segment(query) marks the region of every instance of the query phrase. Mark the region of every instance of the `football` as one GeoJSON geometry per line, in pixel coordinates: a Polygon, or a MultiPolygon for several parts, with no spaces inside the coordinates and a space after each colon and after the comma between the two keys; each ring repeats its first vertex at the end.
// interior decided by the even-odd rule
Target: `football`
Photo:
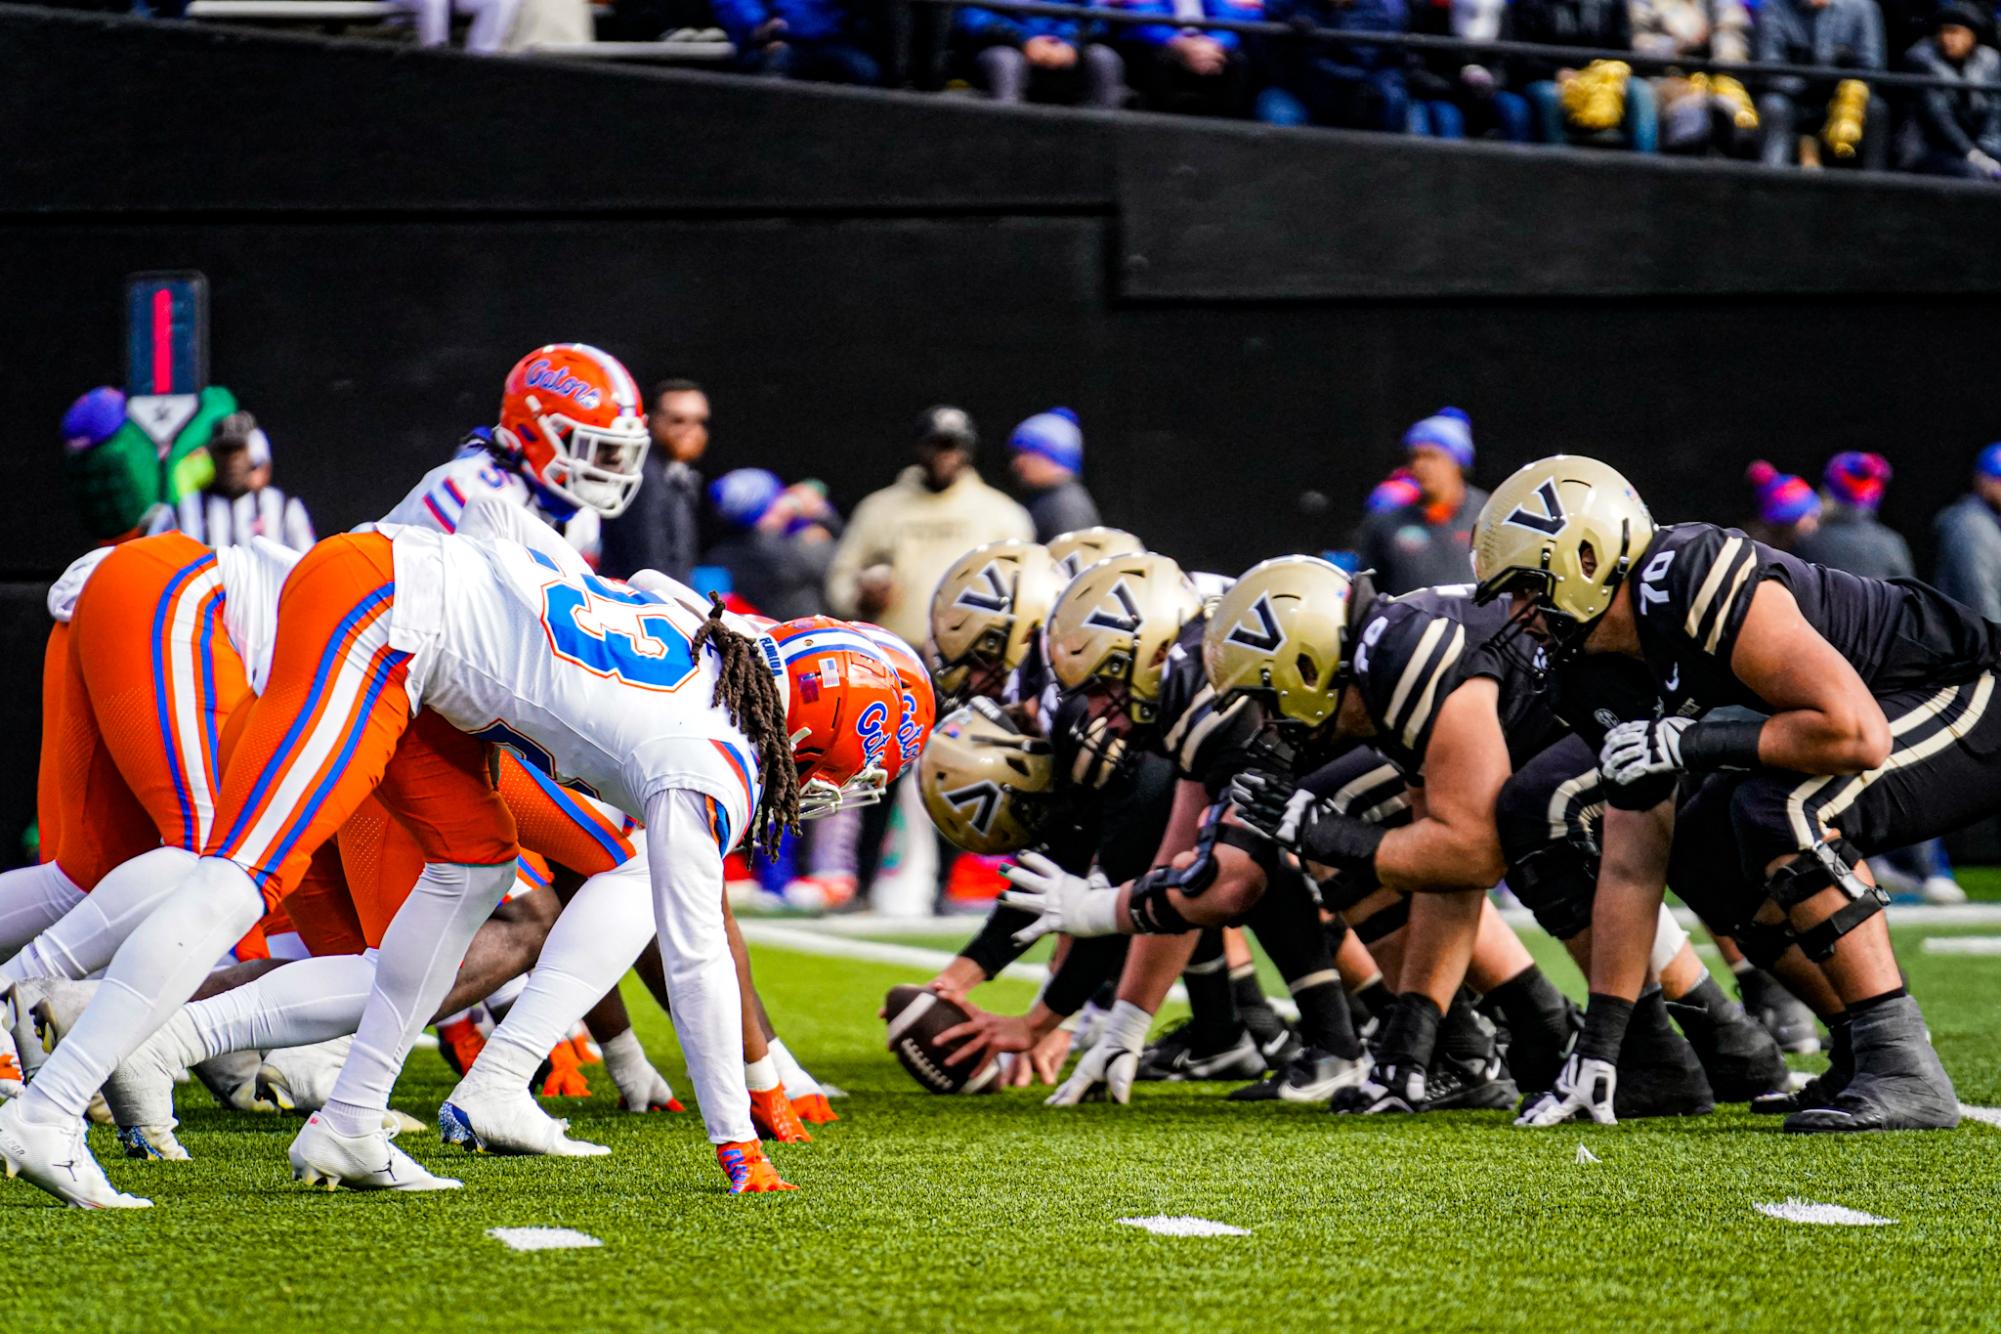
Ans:
{"type": "Polygon", "coordinates": [[[1001,1063],[992,1060],[977,1076],[968,1078],[972,1065],[949,1066],[944,1063],[946,1051],[937,1044],[938,1035],[967,1020],[969,1016],[965,1008],[921,986],[906,984],[890,989],[883,1008],[888,1024],[887,1045],[910,1075],[931,1092],[941,1094],[992,1092],[996,1085],[1001,1063]]]}

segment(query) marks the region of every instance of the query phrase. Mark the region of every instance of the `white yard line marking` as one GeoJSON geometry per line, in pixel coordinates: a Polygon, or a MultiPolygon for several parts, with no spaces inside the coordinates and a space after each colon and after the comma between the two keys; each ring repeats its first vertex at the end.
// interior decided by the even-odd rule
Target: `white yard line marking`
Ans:
{"type": "Polygon", "coordinates": [[[1983,956],[2001,956],[2001,936],[1975,936],[1927,937],[1921,943],[1921,952],[1936,955],[1983,956]]]}
{"type": "Polygon", "coordinates": [[[1878,1226],[1895,1224],[1895,1220],[1838,1205],[1821,1203],[1790,1197],[1781,1203],[1755,1203],[1754,1208],[1759,1212],[1773,1218],[1798,1223],[1849,1226],[1878,1226]]]}
{"type": "Polygon", "coordinates": [[[1962,1118],[1978,1122],[2001,1130],[2001,1109],[1977,1106],[1961,1103],[1958,1109],[1962,1118]]]}
{"type": "Polygon", "coordinates": [[[490,1228],[486,1234],[516,1251],[532,1251],[592,1248],[604,1245],[599,1239],[571,1228],[536,1227],[490,1228]]]}
{"type": "Polygon", "coordinates": [[[1157,1235],[1180,1237],[1249,1236],[1249,1230],[1210,1220],[1189,1216],[1155,1216],[1120,1218],[1117,1223],[1140,1228],[1157,1235]]]}

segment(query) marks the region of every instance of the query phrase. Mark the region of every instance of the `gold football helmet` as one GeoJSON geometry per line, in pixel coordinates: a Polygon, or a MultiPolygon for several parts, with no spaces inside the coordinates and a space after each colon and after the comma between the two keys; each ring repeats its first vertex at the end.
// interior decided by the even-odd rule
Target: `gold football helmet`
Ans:
{"type": "Polygon", "coordinates": [[[1100,525],[1059,534],[1046,545],[1049,553],[1059,566],[1066,580],[1073,578],[1089,566],[1109,557],[1136,554],[1145,550],[1140,540],[1130,532],[1100,525]]]}
{"type": "Polygon", "coordinates": [[[1609,607],[1618,588],[1653,539],[1655,527],[1648,510],[1628,481],[1612,467],[1587,456],[1558,455],[1524,466],[1496,488],[1475,523],[1471,555],[1482,602],[1506,594],[1541,611],[1551,637],[1561,647],[1575,645],[1609,607]]]}
{"type": "Polygon", "coordinates": [[[1265,561],[1245,573],[1221,598],[1208,617],[1203,642],[1204,668],[1220,701],[1247,694],[1262,696],[1279,718],[1314,728],[1329,719],[1339,708],[1341,688],[1346,681],[1347,636],[1355,589],[1347,573],[1323,559],[1306,556],[1287,556],[1265,561]]]}
{"type": "Polygon", "coordinates": [[[1158,702],[1166,654],[1185,625],[1202,611],[1201,601],[1193,585],[1172,558],[1144,552],[1110,558],[1089,566],[1067,585],[1051,612],[1045,632],[1052,671],[1063,688],[1074,691],[1095,677],[1125,687],[1127,712],[1135,723],[1150,722],[1158,702]]]}
{"type": "Polygon", "coordinates": [[[919,785],[925,808],[938,829],[956,845],[973,853],[992,855],[1017,851],[1036,842],[1051,810],[1055,786],[1054,762],[1049,742],[1023,734],[992,701],[980,699],[940,720],[919,763],[919,785]]]}
{"type": "Polygon", "coordinates": [[[930,626],[934,652],[934,681],[948,699],[992,692],[1025,658],[1065,580],[1046,548],[1031,542],[1008,540],[979,546],[958,559],[942,578],[930,604],[930,626]]]}

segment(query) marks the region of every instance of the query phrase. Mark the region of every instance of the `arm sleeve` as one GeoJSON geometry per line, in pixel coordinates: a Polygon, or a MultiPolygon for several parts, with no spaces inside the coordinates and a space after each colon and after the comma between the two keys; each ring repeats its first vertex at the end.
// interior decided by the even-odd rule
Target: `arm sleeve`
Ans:
{"type": "Polygon", "coordinates": [[[743,1067],[742,996],[723,918],[723,852],[716,843],[699,793],[671,788],[651,795],[646,802],[646,837],[658,936],[673,1018],[711,1143],[740,1142],[757,1138],[749,1117],[749,1095],[743,1067]]]}
{"type": "Polygon", "coordinates": [[[1035,914],[1003,905],[996,905],[976,935],[957,953],[977,964],[988,981],[1024,953],[1027,947],[1015,943],[1013,933],[1030,925],[1037,919],[1035,914]]]}
{"type": "Polygon", "coordinates": [[[1063,961],[1045,988],[1040,998],[1053,1012],[1067,1018],[1077,1012],[1098,990],[1106,980],[1118,978],[1131,938],[1123,934],[1101,937],[1073,938],[1063,961]]]}

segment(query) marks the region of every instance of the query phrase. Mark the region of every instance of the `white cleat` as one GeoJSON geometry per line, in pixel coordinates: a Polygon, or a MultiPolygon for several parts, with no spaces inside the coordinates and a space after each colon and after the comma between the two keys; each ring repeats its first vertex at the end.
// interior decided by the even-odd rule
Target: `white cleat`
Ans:
{"type": "Polygon", "coordinates": [[[344,1186],[354,1190],[435,1191],[461,1188],[461,1181],[432,1175],[392,1143],[386,1128],[355,1136],[345,1136],[333,1130],[318,1113],[313,1115],[287,1151],[295,1179],[332,1191],[344,1186]]]}
{"type": "Polygon", "coordinates": [[[438,1123],[443,1142],[460,1144],[471,1152],[568,1157],[590,1157],[610,1154],[610,1147],[568,1138],[568,1121],[547,1116],[524,1087],[505,1088],[469,1078],[463,1079],[439,1108],[438,1123]]]}
{"type": "Polygon", "coordinates": [[[100,984],[96,981],[75,981],[67,979],[51,979],[21,985],[37,989],[27,1007],[43,1054],[52,1053],[74,1027],[95,995],[100,984]]]}
{"type": "Polygon", "coordinates": [[[403,1134],[422,1132],[426,1127],[425,1123],[417,1118],[392,1108],[385,1112],[383,1118],[384,1131],[393,1139],[403,1134]]]}
{"type": "Polygon", "coordinates": [[[257,1074],[257,1088],[259,1096],[281,1110],[311,1113],[324,1106],[352,1046],[352,1034],[310,1045],[278,1049],[267,1054],[257,1074]]]}
{"type": "Polygon", "coordinates": [[[258,1080],[263,1060],[259,1052],[250,1050],[224,1053],[201,1061],[191,1067],[192,1073],[202,1082],[220,1107],[245,1112],[275,1114],[281,1107],[264,1096],[258,1080]]]}
{"type": "Polygon", "coordinates": [[[26,1119],[20,1099],[0,1105],[0,1162],[7,1178],[19,1177],[74,1207],[92,1209],[152,1207],[150,1200],[121,1193],[113,1188],[86,1146],[81,1118],[58,1125],[46,1125],[26,1119]]]}
{"type": "Polygon", "coordinates": [[[102,1090],[128,1158],[184,1161],[190,1156],[173,1135],[177,1123],[174,1112],[173,1094],[176,1074],[182,1068],[171,1039],[163,1028],[116,1067],[102,1090]]]}
{"type": "Polygon", "coordinates": [[[1963,904],[1968,901],[1968,895],[1953,877],[1943,874],[1935,874],[1924,880],[1919,888],[1920,895],[1925,903],[1933,905],[1952,905],[1963,904]]]}
{"type": "Polygon", "coordinates": [[[30,1079],[47,1057],[35,1028],[30,1007],[40,999],[47,982],[41,980],[30,980],[0,989],[0,1022],[4,1022],[9,1040],[15,1048],[18,1062],[26,1077],[30,1079]]]}

